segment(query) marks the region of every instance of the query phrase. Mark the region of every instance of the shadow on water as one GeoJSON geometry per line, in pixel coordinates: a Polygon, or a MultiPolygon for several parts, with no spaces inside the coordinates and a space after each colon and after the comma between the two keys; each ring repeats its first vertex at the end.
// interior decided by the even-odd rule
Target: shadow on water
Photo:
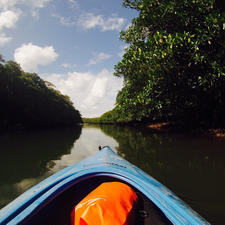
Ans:
{"type": "Polygon", "coordinates": [[[0,134],[0,171],[5,171],[0,173],[0,208],[6,204],[27,189],[49,175],[48,172],[54,165],[53,160],[57,160],[63,155],[70,154],[70,153],[75,141],[80,137],[82,127],[78,127],[74,128],[70,128],[57,130],[43,130],[28,132],[14,133],[0,134]]]}
{"type": "Polygon", "coordinates": [[[199,137],[188,135],[152,133],[148,128],[119,126],[108,126],[101,126],[102,131],[106,134],[114,138],[119,144],[117,151],[126,159],[140,168],[165,185],[175,193],[195,210],[213,224],[225,224],[225,217],[224,213],[225,203],[225,182],[224,177],[225,173],[224,168],[225,144],[224,140],[220,140],[213,138],[199,137]]]}

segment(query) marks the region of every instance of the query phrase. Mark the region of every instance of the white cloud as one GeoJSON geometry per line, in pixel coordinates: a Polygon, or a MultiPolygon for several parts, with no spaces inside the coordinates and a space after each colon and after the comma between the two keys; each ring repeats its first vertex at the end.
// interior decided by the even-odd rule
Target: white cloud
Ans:
{"type": "Polygon", "coordinates": [[[51,0],[0,0],[0,11],[14,10],[18,10],[23,11],[23,14],[27,11],[31,12],[32,16],[37,17],[38,19],[39,13],[39,9],[44,8],[51,0]]]}
{"type": "Polygon", "coordinates": [[[77,23],[73,21],[72,20],[71,18],[67,18],[57,14],[53,13],[51,16],[59,19],[60,23],[65,26],[73,26],[77,23]]]}
{"type": "Polygon", "coordinates": [[[53,0],[20,0],[21,3],[22,1],[22,3],[27,5],[28,6],[32,7],[33,8],[43,8],[51,1],[53,0]]]}
{"type": "Polygon", "coordinates": [[[98,26],[103,23],[103,20],[101,15],[99,15],[95,16],[95,15],[91,13],[89,13],[81,15],[78,21],[78,24],[84,28],[85,29],[90,29],[95,27],[98,26]]]}
{"type": "Polygon", "coordinates": [[[74,64],[64,63],[60,65],[62,66],[62,67],[70,69],[69,68],[71,69],[72,68],[78,67],[77,66],[77,64],[74,64]]]}
{"type": "Polygon", "coordinates": [[[7,10],[7,9],[11,9],[15,7],[22,6],[22,5],[25,6],[35,9],[40,8],[46,7],[44,6],[51,1],[53,0],[0,0],[0,9],[7,10]]]}
{"type": "Polygon", "coordinates": [[[113,18],[109,18],[105,21],[104,22],[102,26],[103,31],[110,30],[116,30],[120,31],[121,30],[123,25],[125,21],[125,19],[124,18],[120,18],[112,17],[113,18]]]}
{"type": "Polygon", "coordinates": [[[1,12],[0,15],[0,30],[2,30],[4,28],[11,28],[15,26],[16,22],[17,22],[19,17],[19,13],[17,12],[12,11],[10,10],[6,10],[8,11],[1,12]]]}
{"type": "Polygon", "coordinates": [[[54,61],[55,61],[58,56],[58,55],[55,51],[55,49],[51,46],[39,47],[41,46],[34,45],[31,43],[27,43],[29,44],[24,44],[20,47],[16,49],[14,53],[14,57],[15,61],[19,63],[23,69],[24,71],[31,72],[36,72],[37,70],[38,65],[45,65],[49,64],[54,61]]]}
{"type": "Polygon", "coordinates": [[[17,9],[17,11],[8,10],[6,11],[0,12],[0,42],[0,46],[2,46],[11,41],[12,39],[12,37],[7,37],[5,33],[1,30],[13,28],[18,20],[19,18],[20,13],[17,9]]]}
{"type": "Polygon", "coordinates": [[[103,69],[100,73],[94,74],[90,72],[84,73],[74,72],[62,75],[58,74],[53,74],[45,75],[45,79],[49,81],[55,85],[57,89],[61,91],[64,94],[68,95],[74,103],[75,107],[81,112],[82,116],[87,117],[94,117],[99,116],[105,112],[112,109],[114,107],[116,96],[118,92],[122,87],[123,79],[113,76],[107,69],[103,69]]]}
{"type": "Polygon", "coordinates": [[[97,27],[98,27],[103,31],[112,30],[116,30],[120,31],[125,22],[125,19],[123,18],[117,17],[115,16],[107,18],[107,19],[105,18],[101,15],[95,15],[92,13],[88,13],[81,15],[78,21],[78,25],[79,25],[84,29],[91,29],[97,27]]]}
{"type": "Polygon", "coordinates": [[[4,46],[4,45],[12,40],[12,37],[8,37],[4,34],[6,33],[2,33],[1,35],[0,33],[0,46],[4,46]]]}
{"type": "Polygon", "coordinates": [[[94,58],[90,60],[88,65],[94,65],[102,61],[110,58],[111,56],[111,55],[101,52],[97,54],[95,52],[94,57],[94,58]]]}
{"type": "Polygon", "coordinates": [[[112,15],[112,17],[106,18],[101,15],[96,15],[92,13],[89,13],[81,14],[77,20],[73,18],[69,17],[64,17],[60,15],[53,13],[52,16],[59,19],[60,23],[65,26],[79,26],[86,30],[92,29],[97,27],[100,28],[101,31],[105,31],[114,30],[120,31],[125,23],[126,20],[123,18],[115,16],[117,15],[112,15]]]}
{"type": "Polygon", "coordinates": [[[46,4],[53,0],[0,0],[0,33],[1,31],[0,38],[0,46],[2,46],[12,40],[12,37],[7,37],[3,32],[2,30],[6,29],[10,29],[14,27],[22,14],[23,11],[23,15],[25,10],[25,9],[29,9],[33,16],[38,16],[38,10],[41,8],[45,7],[46,4]]]}

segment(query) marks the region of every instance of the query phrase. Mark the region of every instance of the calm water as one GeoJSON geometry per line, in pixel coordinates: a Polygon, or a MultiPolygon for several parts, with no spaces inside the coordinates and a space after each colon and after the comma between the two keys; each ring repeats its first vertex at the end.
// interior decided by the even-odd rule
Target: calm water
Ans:
{"type": "Polygon", "coordinates": [[[0,208],[7,204],[30,187],[59,170],[81,160],[90,155],[98,151],[98,145],[108,145],[129,161],[145,171],[162,183],[174,192],[200,214],[213,224],[225,225],[225,169],[224,165],[225,153],[225,139],[220,139],[173,134],[159,134],[151,133],[149,129],[137,127],[100,126],[86,126],[82,128],[28,132],[24,132],[9,134],[0,134],[0,208]]]}

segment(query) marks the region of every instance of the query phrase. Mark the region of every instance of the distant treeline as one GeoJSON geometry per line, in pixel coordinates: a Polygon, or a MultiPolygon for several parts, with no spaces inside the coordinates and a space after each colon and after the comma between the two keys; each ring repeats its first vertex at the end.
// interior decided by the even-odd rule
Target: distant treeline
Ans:
{"type": "Polygon", "coordinates": [[[58,91],[54,89],[52,84],[42,79],[35,73],[30,73],[24,72],[16,62],[12,61],[5,62],[0,54],[0,129],[6,130],[5,129],[25,128],[71,126],[83,121],[82,120],[79,111],[74,108],[73,104],[68,96],[63,95],[58,91]]]}
{"type": "Polygon", "coordinates": [[[104,114],[99,118],[90,119],[84,121],[105,123],[138,122],[153,122],[172,121],[188,127],[198,126],[203,127],[225,127],[225,43],[224,39],[225,35],[225,24],[224,1],[208,0],[197,0],[193,1],[187,0],[124,0],[123,4],[125,7],[137,10],[139,13],[138,17],[133,19],[132,23],[125,31],[121,31],[120,37],[127,45],[122,59],[115,67],[114,75],[124,79],[124,83],[123,88],[119,92],[116,99],[116,105],[114,109],[104,114]]]}
{"type": "Polygon", "coordinates": [[[116,106],[115,108],[103,114],[99,117],[91,118],[82,118],[82,119],[84,123],[101,124],[124,124],[135,123],[138,121],[126,118],[122,118],[120,114],[120,112],[116,106]]]}

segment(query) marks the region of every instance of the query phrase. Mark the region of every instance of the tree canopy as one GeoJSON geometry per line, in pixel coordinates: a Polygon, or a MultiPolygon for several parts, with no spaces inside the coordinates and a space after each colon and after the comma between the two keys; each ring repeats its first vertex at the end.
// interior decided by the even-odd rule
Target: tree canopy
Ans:
{"type": "Polygon", "coordinates": [[[16,62],[12,61],[3,62],[5,61],[0,56],[1,60],[0,67],[0,128],[5,129],[17,127],[53,127],[74,125],[82,121],[79,111],[74,108],[73,104],[68,96],[63,95],[58,91],[52,88],[52,85],[42,79],[35,73],[30,73],[24,72],[16,62]]]}
{"type": "Polygon", "coordinates": [[[124,86],[117,96],[115,110],[119,112],[119,116],[116,120],[149,121],[172,120],[190,125],[216,126],[222,123],[225,124],[225,66],[224,62],[225,58],[225,44],[224,39],[225,33],[223,26],[225,15],[224,8],[220,8],[220,3],[212,0],[123,0],[123,6],[139,11],[139,16],[132,21],[132,23],[127,30],[121,32],[120,38],[128,45],[122,59],[115,67],[115,75],[124,78],[124,86]]]}

